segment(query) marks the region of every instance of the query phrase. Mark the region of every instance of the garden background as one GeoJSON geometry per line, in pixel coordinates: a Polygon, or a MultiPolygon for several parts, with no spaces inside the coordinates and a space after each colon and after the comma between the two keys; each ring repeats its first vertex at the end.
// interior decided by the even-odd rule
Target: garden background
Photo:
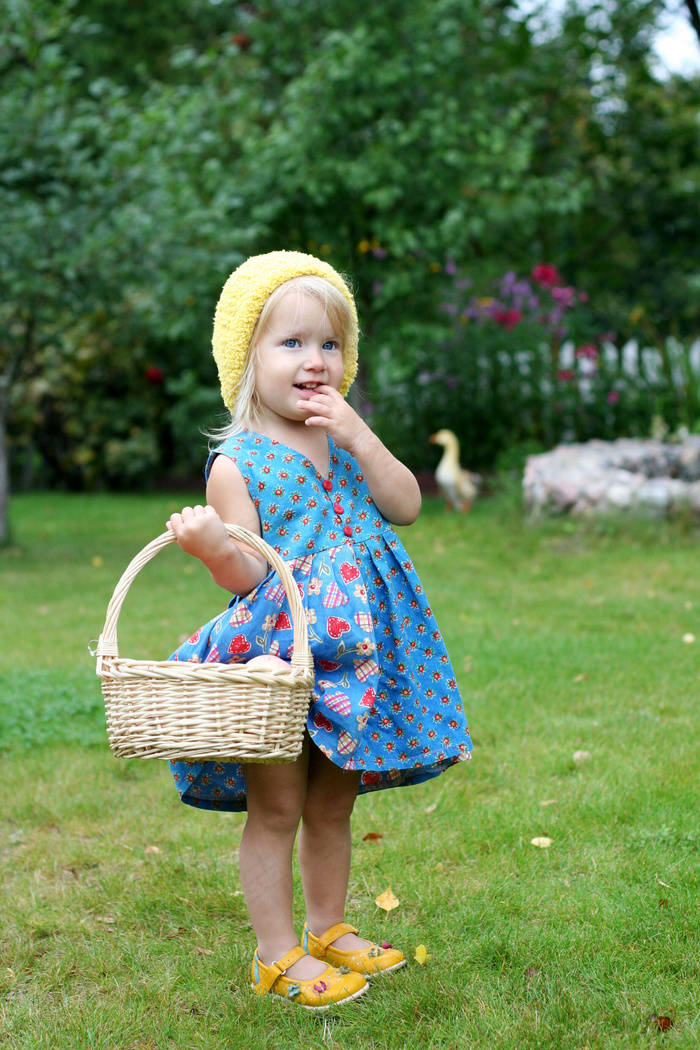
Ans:
{"type": "MultiPolygon", "coordinates": [[[[0,821],[0,1045],[17,1050],[302,1046],[572,1048],[699,1045],[697,641],[700,636],[696,522],[523,522],[517,486],[524,455],[562,440],[698,430],[700,418],[700,192],[700,77],[660,71],[651,46],[665,11],[697,8],[674,0],[583,0],[561,4],[561,17],[508,0],[315,0],[149,0],[0,0],[0,746],[6,801],[0,821]],[[446,635],[474,735],[476,759],[424,788],[388,793],[357,806],[349,916],[369,934],[406,946],[411,968],[329,1024],[250,1000],[246,974],[252,943],[235,867],[242,819],[218,820],[182,808],[160,763],[116,762],[107,751],[99,687],[85,643],[100,631],[107,602],[122,568],[185,499],[201,498],[206,426],[220,422],[221,406],[209,342],[214,308],[224,277],[248,254],[284,247],[315,252],[351,276],[364,330],[354,404],[415,471],[431,472],[438,456],[427,436],[445,425],[458,433],[467,465],[482,470],[488,489],[468,517],[450,515],[430,496],[418,523],[402,532],[446,635]],[[390,884],[401,904],[387,916],[373,902],[390,884]]],[[[164,654],[223,600],[203,569],[172,549],[157,558],[125,606],[120,651],[138,657],[164,654]]]]}
{"type": "Polygon", "coordinates": [[[147,5],[110,0],[1,0],[0,33],[0,536],[4,535],[6,476],[16,492],[38,487],[127,489],[200,474],[205,441],[199,429],[222,419],[210,342],[213,311],[224,277],[248,254],[283,247],[316,252],[352,277],[364,332],[356,404],[415,471],[434,467],[436,456],[426,437],[443,425],[456,430],[471,466],[487,470],[561,439],[648,432],[655,415],[672,429],[697,425],[699,362],[690,351],[700,319],[698,78],[664,72],[651,51],[656,28],[668,10],[686,10],[677,0],[587,0],[542,8],[503,0],[380,0],[358,15],[351,1],[238,3],[228,0],[153,0],[147,5]]]}

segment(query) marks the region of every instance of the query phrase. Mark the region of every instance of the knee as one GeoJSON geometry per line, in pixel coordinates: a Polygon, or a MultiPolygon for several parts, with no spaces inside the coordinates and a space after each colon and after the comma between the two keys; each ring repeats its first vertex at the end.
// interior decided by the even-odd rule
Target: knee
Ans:
{"type": "Polygon", "coordinates": [[[305,825],[319,828],[345,825],[349,822],[354,806],[355,796],[342,795],[333,799],[326,796],[316,798],[313,793],[308,793],[303,811],[303,820],[305,825]]]}
{"type": "Polygon", "coordinates": [[[295,832],[299,824],[304,806],[304,799],[294,793],[281,793],[272,796],[268,795],[264,800],[260,800],[260,804],[252,804],[249,797],[248,812],[248,820],[275,833],[295,832]]]}

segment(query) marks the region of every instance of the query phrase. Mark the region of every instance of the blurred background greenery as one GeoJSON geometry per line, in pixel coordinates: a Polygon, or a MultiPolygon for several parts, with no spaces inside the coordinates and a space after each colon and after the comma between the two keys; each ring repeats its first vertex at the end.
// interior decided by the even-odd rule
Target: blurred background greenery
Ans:
{"type": "Polygon", "coordinates": [[[358,7],[354,0],[148,0],[0,0],[0,522],[7,473],[15,491],[47,486],[78,490],[130,488],[201,476],[206,443],[199,428],[223,421],[209,338],[214,307],[225,276],[249,254],[283,247],[317,253],[352,277],[364,335],[355,403],[397,453],[417,472],[434,466],[437,454],[426,437],[444,425],[458,432],[469,466],[487,470],[560,440],[648,433],[655,415],[670,428],[699,428],[700,285],[700,77],[661,72],[651,52],[654,35],[673,0],[569,0],[556,18],[517,0],[380,0],[358,7]]]}

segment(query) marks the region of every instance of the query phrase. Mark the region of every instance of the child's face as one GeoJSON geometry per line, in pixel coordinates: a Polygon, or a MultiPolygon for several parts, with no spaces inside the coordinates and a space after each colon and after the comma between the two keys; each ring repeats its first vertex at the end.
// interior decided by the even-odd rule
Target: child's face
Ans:
{"type": "Polygon", "coordinates": [[[306,416],[297,406],[298,400],[308,400],[319,385],[328,385],[338,390],[343,380],[344,368],[340,335],[334,329],[321,303],[306,294],[292,290],[277,303],[272,311],[266,328],[258,341],[255,369],[255,386],[261,406],[256,422],[291,420],[296,422],[305,420],[306,416]]]}

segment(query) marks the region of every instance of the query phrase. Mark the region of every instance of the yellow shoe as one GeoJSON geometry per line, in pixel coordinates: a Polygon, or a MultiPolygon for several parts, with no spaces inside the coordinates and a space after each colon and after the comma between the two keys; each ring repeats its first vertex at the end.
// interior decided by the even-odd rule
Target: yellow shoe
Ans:
{"type": "Polygon", "coordinates": [[[330,965],[319,977],[303,981],[285,977],[286,972],[295,962],[309,954],[298,945],[268,967],[261,963],[256,949],[251,968],[251,988],[256,995],[271,994],[293,1002],[306,1009],[318,1012],[352,1001],[365,993],[369,987],[365,979],[357,972],[342,972],[330,965]]]}
{"type": "Polygon", "coordinates": [[[324,960],[336,967],[346,967],[355,973],[370,977],[394,971],[404,966],[407,961],[402,952],[389,946],[385,948],[373,943],[369,947],[350,950],[342,950],[332,946],[332,942],[347,933],[359,933],[356,928],[346,923],[339,923],[330,928],[320,937],[315,937],[305,924],[302,940],[303,949],[316,958],[324,960]]]}

